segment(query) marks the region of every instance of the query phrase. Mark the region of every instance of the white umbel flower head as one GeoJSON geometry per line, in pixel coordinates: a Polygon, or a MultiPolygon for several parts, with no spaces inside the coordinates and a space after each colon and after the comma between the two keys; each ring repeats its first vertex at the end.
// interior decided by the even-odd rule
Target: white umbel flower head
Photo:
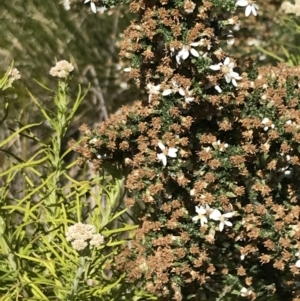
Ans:
{"type": "Polygon", "coordinates": [[[245,16],[248,17],[251,13],[255,16],[257,16],[257,10],[259,9],[257,5],[254,0],[239,0],[236,2],[236,6],[245,7],[246,7],[245,12],[245,16]]]}
{"type": "Polygon", "coordinates": [[[225,225],[231,227],[232,227],[232,223],[227,219],[233,217],[233,215],[236,213],[234,212],[228,212],[223,214],[217,209],[215,209],[210,213],[209,218],[213,220],[218,221],[220,222],[219,226],[219,230],[222,231],[223,231],[225,225]]]}
{"type": "Polygon", "coordinates": [[[207,212],[207,210],[202,206],[198,207],[200,206],[195,206],[195,210],[198,215],[192,218],[193,221],[196,222],[200,220],[201,227],[203,227],[208,221],[206,216],[207,212]]]}
{"type": "Polygon", "coordinates": [[[66,237],[67,241],[78,240],[87,240],[92,239],[95,232],[96,231],[95,226],[88,224],[84,224],[80,222],[69,227],[67,232],[66,233],[66,237]]]}
{"type": "Polygon", "coordinates": [[[234,62],[231,62],[229,57],[226,57],[223,63],[215,64],[217,65],[212,65],[209,67],[210,69],[215,71],[220,70],[224,75],[224,77],[227,83],[231,83],[230,82],[235,86],[237,86],[237,84],[236,80],[238,80],[242,79],[240,75],[236,72],[232,70],[235,66],[234,62]]]}
{"type": "Polygon", "coordinates": [[[179,151],[175,148],[166,148],[162,142],[159,142],[158,145],[159,148],[161,149],[162,153],[157,154],[157,158],[162,162],[165,167],[167,164],[167,156],[171,157],[172,158],[176,158],[177,156],[177,151],[179,151]]]}
{"type": "Polygon", "coordinates": [[[93,13],[97,13],[97,8],[95,4],[95,1],[93,0],[85,0],[84,3],[85,4],[89,2],[90,2],[90,7],[93,13]]]}
{"type": "Polygon", "coordinates": [[[89,244],[90,246],[91,247],[96,247],[100,245],[104,242],[104,237],[100,234],[95,234],[96,230],[95,226],[90,224],[77,223],[69,227],[66,233],[66,241],[70,241],[72,246],[75,250],[80,251],[84,250],[89,244]]]}
{"type": "Polygon", "coordinates": [[[297,260],[295,264],[296,267],[299,268],[300,268],[300,260],[297,260]]]}
{"type": "Polygon", "coordinates": [[[91,246],[93,246],[97,247],[101,245],[102,243],[103,245],[104,240],[104,236],[98,233],[99,234],[95,234],[92,239],[91,239],[89,243],[90,243],[91,246]]]}
{"type": "Polygon", "coordinates": [[[21,78],[20,72],[19,72],[17,68],[14,68],[10,70],[8,74],[8,76],[14,80],[17,80],[21,78]]]}
{"type": "Polygon", "coordinates": [[[74,70],[74,66],[72,64],[65,60],[60,60],[62,61],[58,61],[55,66],[50,69],[50,75],[55,76],[53,77],[63,78],[67,78],[68,75],[74,70]]]}
{"type": "Polygon", "coordinates": [[[85,249],[88,245],[88,244],[85,240],[79,239],[77,239],[73,241],[72,240],[71,244],[73,248],[77,251],[81,251],[85,249]]]}

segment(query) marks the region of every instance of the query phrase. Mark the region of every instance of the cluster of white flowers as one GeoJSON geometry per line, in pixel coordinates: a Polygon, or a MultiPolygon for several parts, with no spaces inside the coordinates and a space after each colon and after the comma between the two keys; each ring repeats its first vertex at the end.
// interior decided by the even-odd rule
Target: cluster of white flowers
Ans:
{"type": "MultiPolygon", "coordinates": [[[[214,71],[221,70],[227,83],[231,83],[230,82],[235,86],[237,86],[237,84],[236,80],[238,80],[242,79],[238,73],[232,70],[235,66],[235,63],[230,61],[230,57],[226,57],[223,63],[221,62],[217,64],[213,65],[212,64],[209,68],[214,71]]],[[[220,93],[222,92],[221,88],[219,86],[215,86],[215,89],[220,93]]]]}
{"type": "Polygon", "coordinates": [[[96,231],[95,226],[88,224],[76,223],[68,228],[68,230],[66,233],[66,240],[71,242],[72,247],[77,251],[81,251],[85,249],[88,245],[95,247],[100,246],[104,241],[104,237],[100,234],[96,234],[96,231]]]}
{"type": "Polygon", "coordinates": [[[60,60],[62,61],[58,61],[55,66],[51,68],[49,74],[55,77],[61,78],[65,78],[74,70],[74,66],[72,64],[65,60],[60,60]]]}
{"type": "Polygon", "coordinates": [[[9,71],[8,77],[9,76],[12,81],[12,82],[16,80],[19,80],[21,77],[20,72],[17,70],[19,69],[13,68],[9,71]]]}
{"type": "Polygon", "coordinates": [[[248,17],[251,13],[255,16],[257,16],[257,10],[259,9],[257,5],[254,0],[239,0],[236,2],[236,6],[245,7],[246,7],[245,12],[245,16],[248,17]]]}
{"type": "Polygon", "coordinates": [[[200,223],[202,227],[207,223],[208,223],[208,218],[212,220],[220,222],[219,223],[219,231],[223,231],[225,225],[231,227],[232,227],[232,223],[227,219],[232,218],[235,213],[234,211],[221,214],[220,210],[216,209],[212,209],[209,205],[204,205],[206,206],[195,206],[195,210],[197,214],[197,215],[192,218],[193,221],[196,222],[200,221],[200,223]]]}
{"type": "Polygon", "coordinates": [[[17,68],[13,68],[11,69],[10,70],[8,74],[8,80],[6,86],[7,87],[11,87],[12,83],[15,81],[20,79],[21,77],[21,75],[17,68]]]}
{"type": "Polygon", "coordinates": [[[164,144],[161,141],[160,143],[159,141],[158,146],[162,152],[162,153],[157,154],[157,157],[163,164],[165,167],[167,164],[167,156],[171,157],[172,158],[176,158],[177,156],[177,151],[179,151],[175,148],[166,148],[164,144]]]}

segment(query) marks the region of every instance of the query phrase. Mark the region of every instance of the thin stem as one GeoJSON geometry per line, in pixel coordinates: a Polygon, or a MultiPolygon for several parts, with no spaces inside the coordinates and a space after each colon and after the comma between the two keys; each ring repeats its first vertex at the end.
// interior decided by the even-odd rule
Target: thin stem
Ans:
{"type": "Polygon", "coordinates": [[[71,295],[71,299],[69,300],[73,301],[75,300],[78,289],[79,282],[81,278],[85,268],[85,263],[86,261],[85,256],[81,256],[80,259],[80,264],[76,272],[75,277],[73,282],[73,286],[71,295]]]}

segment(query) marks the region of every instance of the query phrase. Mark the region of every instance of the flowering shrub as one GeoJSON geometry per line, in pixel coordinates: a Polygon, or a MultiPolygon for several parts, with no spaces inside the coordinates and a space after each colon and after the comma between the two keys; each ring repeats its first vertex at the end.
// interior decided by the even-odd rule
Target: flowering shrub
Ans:
{"type": "MultiPolygon", "coordinates": [[[[211,300],[221,300],[224,296],[228,297],[266,300],[300,300],[299,278],[300,198],[299,174],[300,110],[299,67],[290,68],[283,64],[276,67],[262,67],[257,69],[252,65],[244,66],[247,72],[241,74],[233,57],[221,49],[226,42],[226,30],[236,24],[237,19],[232,13],[236,10],[243,10],[245,17],[258,14],[260,10],[254,1],[232,0],[190,1],[140,0],[130,2],[130,9],[139,15],[138,21],[132,23],[125,32],[121,52],[121,56],[132,59],[129,75],[149,95],[131,107],[123,107],[118,113],[92,131],[85,125],[80,128],[86,137],[80,146],[72,146],[81,156],[81,163],[87,160],[93,161],[96,171],[105,168],[126,178],[126,186],[129,192],[128,197],[125,201],[128,207],[134,206],[136,202],[143,201],[146,207],[141,213],[140,225],[131,244],[116,260],[118,269],[127,271],[127,279],[132,282],[143,280],[148,291],[160,296],[161,300],[200,300],[205,295],[211,300]]],[[[113,6],[114,1],[104,1],[113,6]]]]}
{"type": "MultiPolygon", "coordinates": [[[[1,301],[22,300],[79,300],[134,300],[148,300],[148,295],[140,288],[135,288],[124,282],[124,273],[116,274],[112,266],[112,258],[120,252],[120,247],[126,243],[125,239],[136,226],[128,223],[124,216],[127,209],[122,204],[122,181],[108,174],[91,176],[87,171],[79,172],[75,162],[68,163],[66,159],[71,150],[63,151],[63,140],[74,115],[85,95],[80,88],[77,96],[74,100],[69,95],[73,65],[66,61],[59,61],[50,71],[51,75],[58,78],[56,90],[47,89],[51,94],[56,110],[50,110],[42,106],[38,99],[30,94],[33,102],[40,110],[41,114],[51,130],[51,135],[46,142],[42,140],[36,130],[41,123],[23,125],[9,120],[9,107],[15,104],[6,97],[0,99],[1,113],[0,124],[10,121],[10,134],[0,141],[1,158],[5,158],[0,167],[0,295],[1,301]],[[25,151],[20,151],[21,156],[15,153],[13,146],[26,149],[29,138],[34,151],[32,156],[25,151]]],[[[20,79],[19,71],[11,67],[0,81],[0,93],[12,86],[14,80],[20,79]]]]}

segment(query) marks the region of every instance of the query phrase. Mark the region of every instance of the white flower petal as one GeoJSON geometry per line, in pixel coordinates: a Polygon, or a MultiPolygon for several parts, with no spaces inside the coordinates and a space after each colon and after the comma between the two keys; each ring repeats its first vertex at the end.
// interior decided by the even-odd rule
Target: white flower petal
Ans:
{"type": "Polygon", "coordinates": [[[220,232],[222,232],[224,228],[224,223],[222,222],[220,222],[219,227],[220,232]]]}
{"type": "Polygon", "coordinates": [[[166,156],[162,153],[158,154],[157,153],[157,157],[161,162],[162,160],[163,165],[166,166],[167,164],[167,160],[166,156]]]}
{"type": "Polygon", "coordinates": [[[198,207],[200,206],[195,206],[195,210],[197,214],[206,214],[206,209],[202,206],[198,207]]]}
{"type": "Polygon", "coordinates": [[[85,4],[91,1],[92,0],[85,0],[84,3],[85,4]]]}
{"type": "Polygon", "coordinates": [[[158,142],[158,146],[163,152],[165,149],[165,147],[163,143],[162,142],[158,142]]]}
{"type": "Polygon", "coordinates": [[[224,221],[224,224],[227,226],[232,227],[233,224],[229,221],[224,221]]]}
{"type": "Polygon", "coordinates": [[[199,216],[196,216],[191,219],[195,222],[197,222],[199,220],[199,216]]]}
{"type": "MultiPolygon", "coordinates": [[[[230,58],[228,57],[226,57],[224,61],[224,65],[229,65],[230,64],[230,58]]],[[[230,67],[231,66],[229,66],[229,67],[230,67]]]]}
{"type": "Polygon", "coordinates": [[[168,151],[168,156],[174,158],[178,157],[177,156],[177,151],[179,151],[175,148],[169,148],[168,151]]]}
{"type": "Polygon", "coordinates": [[[206,223],[209,221],[207,219],[204,215],[200,220],[200,221],[202,228],[205,224],[206,223]]]}
{"type": "Polygon", "coordinates": [[[252,12],[254,16],[257,16],[257,10],[256,12],[257,7],[256,9],[255,4],[252,4],[252,12]]]}
{"type": "Polygon", "coordinates": [[[252,8],[251,4],[250,6],[249,4],[246,8],[245,12],[245,16],[247,17],[251,14],[252,8]]]}
{"type": "MultiPolygon", "coordinates": [[[[230,62],[228,65],[229,68],[232,69],[235,67],[235,63],[234,62],[230,62]]],[[[232,70],[231,69],[231,71],[232,71],[232,70]]]]}
{"type": "Polygon", "coordinates": [[[210,69],[215,71],[220,70],[222,64],[220,63],[218,64],[209,66],[210,69]]]}
{"type": "Polygon", "coordinates": [[[185,92],[183,88],[181,87],[178,91],[180,95],[185,96],[185,92]]]}
{"type": "Polygon", "coordinates": [[[221,213],[218,209],[214,209],[209,216],[209,218],[215,220],[215,221],[219,221],[222,214],[221,213]]]}
{"type": "Polygon", "coordinates": [[[189,104],[189,103],[194,101],[194,97],[186,97],[185,100],[185,102],[189,104]]]}
{"type": "Polygon", "coordinates": [[[181,56],[183,60],[186,60],[189,56],[189,51],[188,50],[184,45],[182,49],[180,52],[181,52],[181,56]]]}
{"type": "Polygon", "coordinates": [[[248,0],[238,0],[236,4],[236,6],[240,6],[243,7],[248,5],[248,3],[249,5],[248,0]]]}
{"type": "Polygon", "coordinates": [[[97,12],[97,8],[94,2],[91,1],[90,6],[93,13],[96,13],[97,12]]]}
{"type": "Polygon", "coordinates": [[[228,83],[232,82],[231,81],[230,73],[229,75],[228,73],[224,75],[226,82],[228,83]]]}
{"type": "Polygon", "coordinates": [[[190,52],[193,56],[198,57],[200,56],[198,52],[199,51],[196,51],[193,47],[192,49],[191,47],[190,52]]]}
{"type": "Polygon", "coordinates": [[[157,85],[155,86],[149,83],[148,85],[147,83],[147,88],[148,88],[150,93],[154,94],[158,94],[158,93],[160,89],[160,85],[157,85]]]}
{"type": "Polygon", "coordinates": [[[295,264],[296,267],[299,268],[300,268],[300,260],[297,260],[295,264]]]}
{"type": "Polygon", "coordinates": [[[228,213],[224,213],[223,216],[227,218],[230,218],[234,216],[235,212],[226,212],[228,213]]]}
{"type": "Polygon", "coordinates": [[[172,94],[173,90],[172,92],[172,89],[167,89],[163,91],[162,94],[163,96],[167,96],[171,94],[172,94]]]}
{"type": "Polygon", "coordinates": [[[216,89],[218,93],[222,93],[222,90],[219,85],[216,85],[214,88],[216,89]]]}
{"type": "Polygon", "coordinates": [[[237,73],[237,72],[231,71],[230,74],[234,79],[239,80],[243,78],[237,73]]]}

